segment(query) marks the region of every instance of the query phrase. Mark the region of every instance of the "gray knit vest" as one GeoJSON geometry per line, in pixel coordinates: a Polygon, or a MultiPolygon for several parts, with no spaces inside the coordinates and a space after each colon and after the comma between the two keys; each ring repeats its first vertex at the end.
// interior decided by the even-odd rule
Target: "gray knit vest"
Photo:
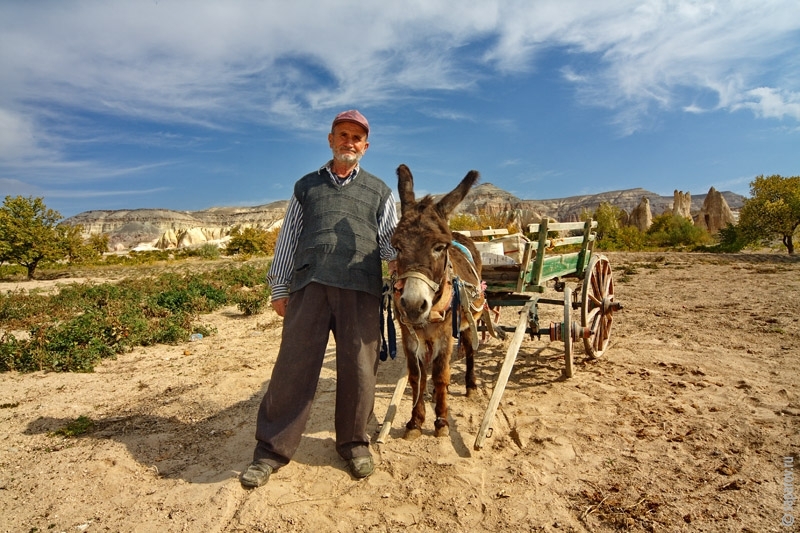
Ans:
{"type": "Polygon", "coordinates": [[[294,270],[289,292],[294,292],[313,282],[336,287],[361,291],[380,297],[382,292],[382,276],[380,252],[378,237],[378,218],[391,194],[389,187],[377,177],[361,169],[353,180],[344,186],[334,185],[325,169],[307,174],[295,184],[294,194],[303,210],[303,226],[295,253],[294,270]]]}

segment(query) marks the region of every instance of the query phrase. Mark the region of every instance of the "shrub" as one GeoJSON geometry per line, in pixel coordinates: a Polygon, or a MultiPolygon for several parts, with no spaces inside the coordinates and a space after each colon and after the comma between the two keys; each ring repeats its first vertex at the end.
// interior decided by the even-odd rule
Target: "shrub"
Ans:
{"type": "Polygon", "coordinates": [[[95,425],[93,420],[85,415],[81,415],[75,420],[70,422],[65,426],[53,432],[51,436],[76,437],[91,432],[95,425]]]}
{"type": "Polygon", "coordinates": [[[660,247],[693,247],[711,242],[711,238],[707,231],[694,225],[691,220],[681,216],[674,215],[668,212],[654,218],[651,226],[646,233],[649,244],[660,247]]]}
{"type": "Polygon", "coordinates": [[[250,255],[257,254],[272,255],[275,249],[279,228],[268,230],[257,228],[248,227],[242,228],[238,226],[231,231],[231,239],[228,243],[226,249],[226,254],[230,255],[245,254],[250,255]]]}
{"type": "Polygon", "coordinates": [[[704,251],[729,253],[741,251],[750,244],[748,237],[744,235],[738,226],[729,224],[719,231],[719,241],[716,245],[705,247],[704,251]]]}
{"type": "Polygon", "coordinates": [[[483,229],[480,225],[478,218],[466,213],[456,213],[449,218],[449,226],[452,231],[463,231],[483,229]]]}
{"type": "Polygon", "coordinates": [[[184,248],[179,250],[175,255],[179,257],[197,257],[208,260],[220,259],[221,255],[221,250],[216,244],[207,243],[195,248],[184,248]]]}
{"type": "MultiPolygon", "coordinates": [[[[102,358],[112,357],[138,346],[145,346],[157,343],[175,344],[187,341],[192,332],[213,335],[213,328],[195,324],[198,314],[212,311],[238,298],[238,293],[245,284],[263,282],[266,270],[248,265],[227,267],[200,274],[181,275],[170,273],[155,277],[125,279],[115,284],[74,284],[63,287],[58,294],[50,295],[15,293],[0,295],[0,323],[4,329],[29,329],[30,339],[18,339],[8,332],[0,337],[0,370],[31,371],[38,370],[90,372],[102,358]]],[[[246,303],[246,309],[255,313],[268,298],[268,289],[253,291],[253,301],[246,303]]]]}
{"type": "Polygon", "coordinates": [[[251,291],[247,292],[240,292],[236,299],[237,303],[237,308],[243,313],[248,316],[259,314],[261,314],[270,302],[270,295],[269,291],[251,291]]]}

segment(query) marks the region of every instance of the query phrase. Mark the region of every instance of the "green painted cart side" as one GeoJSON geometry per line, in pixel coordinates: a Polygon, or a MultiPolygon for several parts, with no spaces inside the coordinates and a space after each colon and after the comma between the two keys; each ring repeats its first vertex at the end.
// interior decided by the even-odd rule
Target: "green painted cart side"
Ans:
{"type": "MultiPolygon", "coordinates": [[[[484,265],[483,277],[487,285],[487,293],[506,293],[510,292],[523,293],[529,292],[540,293],[544,292],[547,281],[568,276],[582,278],[591,257],[592,246],[596,238],[597,221],[592,220],[570,223],[554,223],[543,220],[541,224],[533,224],[528,226],[528,234],[533,236],[532,240],[525,245],[521,264],[507,265],[484,265]],[[561,254],[552,254],[558,247],[581,244],[580,251],[561,254]],[[582,235],[563,237],[554,236],[550,233],[563,233],[569,231],[583,231],[582,235]]],[[[502,301],[496,305],[504,305],[502,301]]]]}

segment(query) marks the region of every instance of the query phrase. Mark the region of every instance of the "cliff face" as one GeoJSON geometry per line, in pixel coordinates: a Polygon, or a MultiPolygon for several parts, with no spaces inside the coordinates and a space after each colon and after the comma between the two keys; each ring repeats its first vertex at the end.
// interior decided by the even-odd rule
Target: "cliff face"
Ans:
{"type": "MultiPolygon", "coordinates": [[[[176,211],[165,209],[142,209],[107,211],[88,211],[65,220],[67,224],[82,224],[85,234],[108,234],[112,249],[120,250],[132,248],[142,244],[167,248],[196,245],[225,238],[236,225],[270,229],[281,225],[288,201],[280,201],[253,207],[217,207],[200,211],[176,211]]],[[[473,214],[486,213],[501,213],[518,210],[526,214],[526,220],[548,217],[560,221],[577,221],[583,211],[593,212],[600,204],[606,202],[631,214],[645,197],[649,202],[653,217],[673,210],[673,197],[661,196],[641,188],[544,200],[522,200],[490,183],[482,183],[471,190],[456,211],[473,214]]],[[[729,192],[722,192],[722,196],[732,211],[738,211],[743,204],[745,197],[729,192]]],[[[702,210],[706,198],[704,194],[691,196],[691,211],[696,214],[702,210]]]]}
{"type": "MultiPolygon", "coordinates": [[[[166,243],[165,247],[175,247],[179,241],[173,236],[185,234],[193,235],[198,233],[219,238],[223,238],[229,234],[231,229],[237,225],[270,229],[282,221],[288,201],[281,201],[259,206],[238,208],[223,207],[191,212],[162,209],[143,209],[104,211],[88,211],[66,219],[63,223],[84,226],[84,237],[93,234],[108,234],[111,249],[129,249],[141,244],[156,245],[159,241],[166,243]]],[[[190,240],[192,244],[199,244],[196,237],[190,240]]]]}

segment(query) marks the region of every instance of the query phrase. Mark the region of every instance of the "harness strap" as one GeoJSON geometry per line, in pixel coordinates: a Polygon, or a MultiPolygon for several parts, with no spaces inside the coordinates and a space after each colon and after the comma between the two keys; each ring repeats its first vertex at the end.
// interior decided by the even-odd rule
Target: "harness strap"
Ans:
{"type": "Polygon", "coordinates": [[[460,299],[462,303],[462,308],[469,324],[473,349],[477,349],[479,344],[477,325],[474,316],[475,308],[474,303],[479,296],[482,300],[482,295],[473,295],[477,297],[474,300],[467,295],[466,286],[462,282],[460,289],[463,293],[460,299]]]}
{"type": "Polygon", "coordinates": [[[397,280],[408,278],[414,278],[422,280],[424,282],[436,293],[439,289],[440,285],[421,273],[416,271],[408,271],[398,276],[397,280]]]}
{"type": "Polygon", "coordinates": [[[380,323],[381,337],[381,343],[380,360],[385,362],[389,356],[393,361],[396,357],[397,353],[396,333],[395,326],[392,314],[392,292],[393,282],[384,283],[381,301],[380,323]],[[384,333],[384,309],[387,313],[386,328],[386,336],[384,333]]]}

